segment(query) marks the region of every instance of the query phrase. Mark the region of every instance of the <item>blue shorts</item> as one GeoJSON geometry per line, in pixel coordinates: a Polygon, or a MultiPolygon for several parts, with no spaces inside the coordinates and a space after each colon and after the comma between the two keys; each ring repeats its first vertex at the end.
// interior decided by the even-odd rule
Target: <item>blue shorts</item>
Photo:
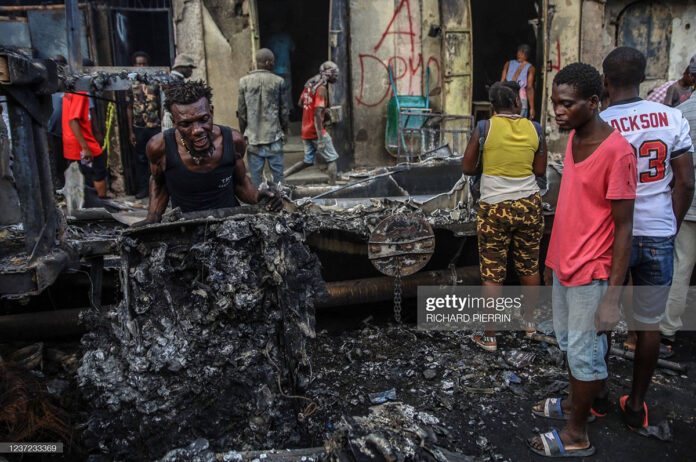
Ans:
{"type": "MultiPolygon", "coordinates": [[[[640,323],[649,324],[657,324],[664,318],[666,306],[673,275],[674,241],[674,236],[666,237],[655,237],[633,236],[632,251],[629,266],[629,271],[633,281],[633,318],[640,323]],[[649,288],[643,288],[639,286],[649,286],[649,288]]],[[[625,281],[628,282],[628,274],[625,281]]]]}
{"type": "Polygon", "coordinates": [[[608,350],[608,337],[604,334],[598,336],[595,327],[595,312],[608,287],[608,280],[594,280],[590,283],[585,285],[568,287],[561,284],[554,273],[552,290],[553,322],[555,333],[560,349],[567,353],[568,365],[573,377],[581,381],[593,381],[605,379],[608,375],[605,357],[608,350]]]}
{"type": "Polygon", "coordinates": [[[316,155],[317,153],[324,158],[327,163],[329,163],[337,160],[339,156],[335,149],[329,133],[322,135],[326,146],[324,150],[319,150],[317,142],[318,138],[309,140],[307,139],[303,139],[304,149],[305,154],[304,159],[304,163],[309,164],[314,164],[316,155]]]}

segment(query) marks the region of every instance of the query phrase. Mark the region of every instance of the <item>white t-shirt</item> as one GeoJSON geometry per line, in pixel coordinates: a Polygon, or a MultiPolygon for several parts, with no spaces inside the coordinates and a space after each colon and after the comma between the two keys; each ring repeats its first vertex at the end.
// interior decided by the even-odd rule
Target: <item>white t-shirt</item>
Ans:
{"type": "Polygon", "coordinates": [[[676,234],[676,220],[673,213],[670,183],[673,178],[671,160],[694,150],[690,134],[690,128],[687,120],[680,111],[661,104],[636,98],[613,104],[599,115],[622,134],[635,150],[637,158],[637,185],[634,214],[633,236],[667,237],[676,234]]]}

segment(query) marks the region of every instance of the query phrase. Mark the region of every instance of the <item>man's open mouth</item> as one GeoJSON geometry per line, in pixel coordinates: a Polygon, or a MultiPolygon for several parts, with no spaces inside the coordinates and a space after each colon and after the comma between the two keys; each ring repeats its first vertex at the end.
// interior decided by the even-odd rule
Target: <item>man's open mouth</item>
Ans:
{"type": "Polygon", "coordinates": [[[208,142],[209,141],[207,137],[202,137],[204,138],[200,138],[193,141],[193,145],[196,147],[201,147],[203,148],[207,146],[208,142]]]}

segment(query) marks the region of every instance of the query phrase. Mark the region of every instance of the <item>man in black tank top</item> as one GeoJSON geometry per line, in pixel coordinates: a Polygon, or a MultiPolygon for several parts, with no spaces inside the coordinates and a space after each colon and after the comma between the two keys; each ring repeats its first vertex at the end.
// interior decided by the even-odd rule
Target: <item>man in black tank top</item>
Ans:
{"type": "Polygon", "coordinates": [[[269,198],[268,210],[279,211],[283,206],[278,192],[266,190],[259,191],[247,176],[243,158],[246,147],[241,133],[228,127],[213,124],[212,90],[201,81],[189,81],[174,85],[165,90],[165,107],[171,113],[174,127],[154,136],[148,143],[146,150],[151,172],[149,191],[149,206],[147,219],[142,224],[159,222],[171,197],[173,207],[179,207],[185,212],[231,207],[239,205],[238,199],[246,203],[255,204],[264,198],[269,198]]]}

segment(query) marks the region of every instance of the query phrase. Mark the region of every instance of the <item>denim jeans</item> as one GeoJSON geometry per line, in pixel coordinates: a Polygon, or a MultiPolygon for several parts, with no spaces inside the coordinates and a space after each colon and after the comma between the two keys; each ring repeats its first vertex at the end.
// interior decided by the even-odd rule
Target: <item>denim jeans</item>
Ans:
{"type": "Polygon", "coordinates": [[[149,163],[146,153],[146,146],[151,138],[161,132],[161,127],[140,127],[134,126],[133,129],[136,140],[136,144],[134,150],[135,161],[136,193],[144,191],[148,191],[149,187],[150,172],[149,163]]]}
{"type": "Polygon", "coordinates": [[[304,159],[304,163],[309,164],[314,164],[316,155],[317,153],[324,158],[327,163],[333,162],[337,160],[339,156],[334,147],[331,136],[327,133],[322,136],[326,146],[324,150],[318,150],[318,138],[309,140],[307,139],[303,139],[304,149],[305,154],[304,159]]]}
{"type": "Polygon", "coordinates": [[[272,172],[274,184],[280,184],[283,180],[283,172],[284,168],[283,161],[283,152],[282,141],[279,140],[269,144],[257,145],[249,145],[247,152],[247,160],[252,182],[258,187],[262,182],[262,175],[266,160],[272,172]]]}
{"type": "Polygon", "coordinates": [[[563,286],[554,273],[552,292],[553,322],[555,334],[558,341],[559,348],[567,353],[568,365],[573,377],[581,381],[592,381],[605,379],[608,375],[607,366],[604,358],[608,348],[607,334],[597,335],[594,319],[595,313],[608,287],[608,280],[593,280],[588,284],[580,286],[563,286]]]}
{"type": "Polygon", "coordinates": [[[633,240],[631,257],[629,267],[633,282],[633,319],[645,324],[653,324],[658,323],[664,318],[666,306],[673,275],[674,241],[674,236],[666,237],[633,236],[633,240]]]}

